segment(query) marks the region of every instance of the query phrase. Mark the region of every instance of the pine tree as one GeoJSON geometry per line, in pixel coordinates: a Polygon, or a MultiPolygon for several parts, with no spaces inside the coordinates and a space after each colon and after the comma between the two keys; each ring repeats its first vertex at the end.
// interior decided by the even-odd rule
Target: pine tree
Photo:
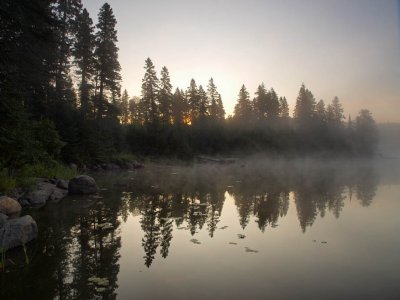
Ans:
{"type": "Polygon", "coordinates": [[[276,93],[272,87],[271,89],[267,95],[267,118],[270,120],[276,120],[279,116],[279,110],[280,110],[278,97],[276,93]]]}
{"type": "Polygon", "coordinates": [[[56,100],[61,101],[65,100],[66,95],[70,93],[68,81],[70,70],[70,59],[71,55],[77,28],[77,19],[82,7],[81,0],[57,0],[53,2],[53,13],[57,21],[56,25],[54,29],[57,39],[57,46],[55,50],[54,78],[55,90],[56,100]]]}
{"type": "Polygon", "coordinates": [[[203,85],[200,85],[198,91],[200,101],[199,112],[199,118],[202,122],[208,115],[208,112],[209,104],[207,95],[205,91],[202,86],[203,85]]]}
{"type": "Polygon", "coordinates": [[[92,87],[91,81],[94,73],[95,62],[93,58],[93,53],[95,45],[94,27],[93,22],[85,8],[77,17],[77,25],[76,40],[73,51],[75,62],[78,68],[77,73],[80,77],[80,83],[79,87],[80,93],[80,99],[81,113],[84,119],[93,108],[90,102],[90,95],[92,87]]]}
{"type": "Polygon", "coordinates": [[[309,125],[314,116],[315,103],[315,99],[312,93],[307,89],[306,88],[304,84],[302,84],[296,102],[296,104],[294,112],[294,117],[300,126],[305,125],[305,126],[309,125]]]}
{"type": "Polygon", "coordinates": [[[200,115],[200,97],[195,80],[191,78],[190,86],[188,87],[186,92],[188,105],[189,105],[190,113],[190,120],[192,124],[196,122],[198,119],[200,115]]]}
{"type": "Polygon", "coordinates": [[[262,120],[267,118],[268,104],[268,99],[267,92],[265,88],[264,83],[263,83],[258,86],[256,93],[255,92],[256,96],[253,101],[253,103],[255,115],[258,120],[262,120]]]}
{"type": "Polygon", "coordinates": [[[334,125],[343,125],[343,121],[345,118],[344,114],[343,113],[344,111],[340,102],[339,101],[338,97],[334,97],[331,104],[328,105],[327,112],[327,118],[328,122],[334,125]]]}
{"type": "Polygon", "coordinates": [[[325,123],[327,120],[327,115],[325,107],[325,104],[323,100],[322,99],[316,104],[315,109],[315,115],[319,123],[325,123]]]}
{"type": "Polygon", "coordinates": [[[117,36],[117,32],[115,28],[116,24],[116,20],[112,9],[108,3],[105,3],[101,8],[98,17],[98,24],[95,26],[99,29],[96,35],[96,44],[95,55],[97,62],[96,67],[97,85],[98,93],[96,99],[97,116],[100,118],[104,117],[106,112],[105,110],[111,107],[108,105],[107,94],[112,97],[112,101],[115,106],[120,91],[120,83],[121,77],[120,72],[121,68],[118,59],[118,48],[116,44],[118,41],[117,36]]]}
{"type": "Polygon", "coordinates": [[[179,125],[180,125],[184,123],[185,113],[186,107],[185,98],[182,91],[177,88],[173,96],[173,103],[172,108],[173,120],[174,124],[179,125]]]}
{"type": "Polygon", "coordinates": [[[159,108],[161,120],[164,124],[169,124],[171,123],[172,111],[172,86],[170,82],[170,78],[169,74],[168,69],[164,66],[161,71],[160,85],[159,98],[159,108]]]}
{"type": "Polygon", "coordinates": [[[156,123],[158,119],[159,114],[158,109],[159,82],[156,73],[155,68],[150,58],[145,61],[145,73],[144,77],[142,81],[142,93],[141,104],[142,114],[144,122],[149,123],[156,123]]]}
{"type": "Polygon", "coordinates": [[[209,110],[209,114],[212,119],[216,120],[220,120],[224,119],[225,113],[223,106],[222,100],[220,95],[217,91],[217,87],[214,83],[213,78],[211,78],[208,85],[207,89],[209,102],[210,103],[209,110]]]}
{"type": "Polygon", "coordinates": [[[124,124],[128,124],[129,120],[129,96],[127,90],[125,89],[123,93],[122,93],[120,110],[121,114],[121,123],[124,124]]]}
{"type": "Polygon", "coordinates": [[[241,88],[240,90],[237,102],[234,109],[234,119],[238,120],[239,121],[247,121],[252,117],[253,111],[252,106],[250,100],[249,94],[244,84],[241,88]]]}
{"type": "Polygon", "coordinates": [[[290,119],[289,118],[289,107],[287,102],[286,97],[281,97],[279,98],[280,110],[279,115],[281,119],[286,120],[290,119]]]}

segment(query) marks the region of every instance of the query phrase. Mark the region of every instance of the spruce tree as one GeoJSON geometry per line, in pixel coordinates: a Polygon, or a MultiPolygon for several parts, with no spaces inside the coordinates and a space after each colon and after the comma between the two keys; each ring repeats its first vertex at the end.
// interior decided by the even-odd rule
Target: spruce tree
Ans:
{"type": "Polygon", "coordinates": [[[200,101],[199,112],[199,119],[203,122],[208,115],[208,113],[209,103],[207,95],[205,91],[202,86],[203,85],[200,85],[198,91],[200,101]]]}
{"type": "Polygon", "coordinates": [[[327,112],[327,121],[333,125],[343,125],[343,120],[345,119],[344,112],[343,108],[338,98],[339,97],[334,97],[331,104],[328,105],[327,112]]]}
{"type": "Polygon", "coordinates": [[[129,96],[127,91],[126,88],[122,94],[120,107],[121,117],[121,123],[124,124],[128,124],[129,120],[129,96]]]}
{"type": "Polygon", "coordinates": [[[268,104],[268,99],[267,92],[265,88],[264,83],[263,83],[258,86],[256,93],[255,92],[256,96],[253,101],[253,105],[256,118],[259,120],[263,120],[267,118],[268,104]]]}
{"type": "Polygon", "coordinates": [[[141,106],[141,113],[143,117],[143,121],[147,123],[157,123],[159,115],[158,108],[159,85],[159,81],[156,74],[155,68],[150,58],[147,58],[145,62],[145,74],[142,80],[142,94],[140,108],[141,106]]]}
{"type": "Polygon", "coordinates": [[[118,41],[117,36],[117,32],[115,28],[116,24],[116,20],[112,9],[108,3],[105,3],[101,8],[98,17],[98,23],[96,26],[98,30],[96,34],[96,43],[95,56],[97,61],[96,68],[97,93],[96,102],[97,116],[100,118],[105,117],[106,109],[111,107],[108,104],[107,94],[112,97],[113,104],[116,104],[120,89],[120,83],[121,77],[120,72],[121,68],[118,59],[118,48],[116,44],[118,41]]]}
{"type": "Polygon", "coordinates": [[[322,99],[316,104],[315,109],[315,114],[317,121],[321,123],[325,123],[327,120],[327,113],[325,108],[325,104],[323,100],[322,99]]]}
{"type": "Polygon", "coordinates": [[[237,102],[234,109],[234,119],[243,122],[243,121],[247,121],[251,118],[253,113],[252,106],[250,100],[249,94],[244,84],[241,88],[240,90],[237,102]]]}
{"type": "Polygon", "coordinates": [[[161,121],[165,124],[169,124],[171,123],[172,111],[172,86],[170,80],[170,76],[167,68],[164,66],[161,71],[160,85],[159,98],[159,109],[161,121]]]}
{"type": "Polygon", "coordinates": [[[224,119],[225,113],[223,106],[222,100],[220,95],[217,91],[217,87],[214,83],[213,78],[211,78],[208,85],[207,89],[209,102],[210,103],[209,110],[209,114],[212,119],[216,120],[220,120],[224,119]]]}
{"type": "Polygon", "coordinates": [[[192,124],[196,122],[198,119],[200,115],[200,97],[196,83],[194,79],[191,79],[190,85],[187,89],[186,93],[187,97],[187,101],[190,109],[190,120],[192,124]]]}
{"type": "Polygon", "coordinates": [[[281,119],[286,120],[290,119],[289,118],[289,107],[287,102],[286,97],[281,97],[279,98],[280,110],[279,115],[281,119]]]}
{"type": "Polygon", "coordinates": [[[83,8],[83,11],[78,15],[76,25],[77,23],[76,39],[73,51],[73,53],[77,67],[77,73],[80,78],[79,86],[80,94],[80,103],[81,113],[84,118],[88,115],[93,108],[90,99],[91,89],[93,88],[92,81],[94,73],[95,62],[93,55],[95,44],[94,28],[92,19],[91,19],[87,10],[83,8]]]}
{"type": "Polygon", "coordinates": [[[303,83],[300,89],[299,94],[296,100],[296,104],[294,112],[294,117],[297,122],[300,126],[308,126],[312,120],[314,116],[315,103],[315,99],[312,93],[307,89],[306,88],[304,84],[303,83]]]}
{"type": "Polygon", "coordinates": [[[270,120],[276,120],[279,116],[279,111],[280,109],[279,104],[279,100],[277,95],[273,88],[271,88],[271,89],[267,95],[267,107],[266,105],[267,111],[267,118],[270,120]]]}

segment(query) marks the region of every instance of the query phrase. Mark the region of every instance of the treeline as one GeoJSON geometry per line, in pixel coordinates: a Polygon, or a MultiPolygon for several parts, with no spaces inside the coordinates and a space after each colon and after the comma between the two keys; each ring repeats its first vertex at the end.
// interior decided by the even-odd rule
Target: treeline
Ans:
{"type": "Polygon", "coordinates": [[[374,121],[369,111],[362,110],[353,123],[350,119],[345,124],[342,106],[336,97],[326,108],[322,100],[317,103],[311,92],[303,85],[300,90],[293,117],[289,116],[289,108],[285,97],[279,97],[273,89],[267,90],[263,84],[259,86],[252,101],[245,85],[241,88],[233,116],[226,118],[222,100],[214,80],[210,79],[206,87],[198,85],[193,78],[186,90],[178,89],[173,91],[168,69],[163,67],[159,78],[151,59],[146,60],[141,96],[131,99],[126,91],[121,94],[121,69],[118,58],[116,19],[109,4],[105,3],[98,12],[98,21],[95,25],[80,0],[3,0],[0,4],[0,157],[1,169],[7,168],[10,172],[24,165],[51,160],[80,163],[104,161],[117,153],[130,151],[142,155],[165,155],[183,158],[199,154],[232,154],[238,152],[248,153],[261,151],[272,153],[299,154],[314,152],[324,152],[334,154],[372,154],[377,140],[374,121]]]}
{"type": "Polygon", "coordinates": [[[370,111],[363,109],[353,122],[350,116],[346,119],[342,105],[336,96],[327,106],[322,99],[317,102],[311,91],[303,84],[300,88],[292,118],[290,116],[287,98],[278,96],[274,89],[267,90],[264,84],[259,85],[252,100],[244,84],[240,89],[233,116],[225,117],[223,102],[212,77],[205,89],[193,79],[185,91],[178,88],[173,92],[167,67],[162,68],[160,80],[158,79],[152,61],[147,58],[145,67],[146,71],[143,80],[141,98],[135,97],[129,100],[128,92],[125,90],[121,101],[122,123],[127,125],[127,141],[132,151],[140,154],[173,155],[181,157],[190,157],[196,154],[228,154],[249,154],[263,151],[268,154],[340,156],[373,155],[378,141],[378,135],[375,122],[370,111]]]}

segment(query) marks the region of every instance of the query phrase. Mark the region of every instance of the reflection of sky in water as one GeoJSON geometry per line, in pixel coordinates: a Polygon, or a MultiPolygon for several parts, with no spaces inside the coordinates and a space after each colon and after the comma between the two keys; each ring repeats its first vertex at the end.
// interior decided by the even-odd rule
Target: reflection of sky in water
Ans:
{"type": "Polygon", "coordinates": [[[306,299],[349,298],[373,298],[379,295],[394,295],[398,290],[396,276],[400,270],[399,257],[400,244],[397,235],[400,225],[396,212],[400,208],[396,195],[400,195],[400,186],[381,186],[377,191],[377,195],[370,207],[362,207],[357,199],[350,200],[346,194],[344,209],[338,219],[328,211],[322,219],[319,215],[312,226],[303,233],[300,227],[294,196],[291,192],[288,214],[278,220],[276,228],[267,227],[264,233],[259,228],[253,215],[244,231],[238,221],[238,213],[234,198],[225,192],[225,200],[218,228],[228,225],[227,229],[217,229],[212,239],[205,227],[193,236],[186,230],[178,230],[175,225],[168,257],[164,260],[159,254],[159,248],[151,266],[148,270],[143,263],[144,252],[141,243],[143,235],[140,225],[140,216],[130,216],[122,226],[121,268],[118,278],[118,295],[123,299],[135,294],[140,298],[150,299],[167,295],[172,298],[183,299],[189,295],[194,299],[206,297],[211,299],[273,298],[302,298],[306,299]],[[245,252],[245,246],[260,252],[257,253],[245,252]],[[193,237],[202,243],[197,245],[190,242],[193,237]],[[246,235],[245,239],[237,239],[238,232],[246,235]],[[228,244],[234,241],[237,245],[228,244]]]}
{"type": "Polygon", "coordinates": [[[262,165],[257,161],[231,166],[164,167],[150,166],[138,172],[108,173],[97,176],[97,182],[102,189],[100,197],[84,196],[69,197],[57,204],[50,204],[40,209],[27,211],[38,222],[39,238],[27,247],[30,263],[26,266],[22,250],[6,255],[16,263],[1,279],[0,298],[49,299],[59,298],[88,299],[101,297],[107,299],[202,299],[286,299],[386,299],[399,294],[398,279],[400,273],[399,208],[399,168],[390,162],[382,169],[383,164],[351,164],[325,163],[319,166],[312,162],[287,162],[262,165]],[[180,218],[172,221],[168,217],[180,218]],[[246,236],[240,240],[239,234],[246,236]]]}

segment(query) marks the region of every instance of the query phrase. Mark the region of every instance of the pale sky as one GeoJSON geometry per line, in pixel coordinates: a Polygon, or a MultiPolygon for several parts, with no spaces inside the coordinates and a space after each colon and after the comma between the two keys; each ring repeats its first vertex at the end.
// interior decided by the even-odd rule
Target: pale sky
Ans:
{"type": "MultiPolygon", "coordinates": [[[[279,96],[286,96],[292,112],[300,86],[304,82],[318,100],[323,99],[327,104],[337,95],[344,106],[346,115],[351,114],[354,119],[360,109],[366,108],[371,110],[375,119],[380,122],[400,122],[400,0],[279,0],[274,1],[250,0],[139,0],[135,1],[121,0],[109,0],[117,20],[119,59],[122,69],[122,87],[127,89],[131,96],[140,96],[145,60],[149,56],[155,65],[158,75],[164,65],[169,69],[173,86],[186,90],[192,77],[205,88],[210,77],[214,78],[228,114],[232,113],[241,85],[246,84],[252,99],[258,85],[263,81],[268,88],[273,87],[279,96]]],[[[102,0],[81,0],[96,24],[99,8],[106,2],[102,0]]]]}

